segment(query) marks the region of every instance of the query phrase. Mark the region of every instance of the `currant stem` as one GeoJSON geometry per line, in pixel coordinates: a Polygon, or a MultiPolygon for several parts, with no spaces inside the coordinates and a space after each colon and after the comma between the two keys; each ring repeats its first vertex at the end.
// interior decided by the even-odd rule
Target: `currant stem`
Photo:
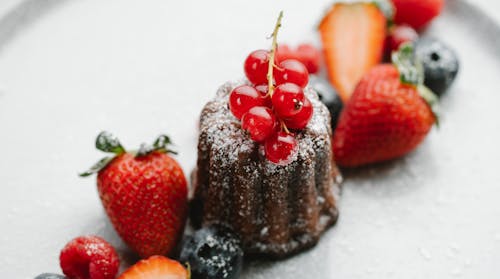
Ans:
{"type": "Polygon", "coordinates": [[[277,39],[278,31],[281,26],[281,22],[283,15],[283,11],[280,11],[277,21],[272,34],[271,33],[272,39],[272,46],[270,52],[268,71],[267,75],[268,83],[268,92],[271,97],[272,97],[274,91],[273,76],[273,70],[276,66],[274,62],[275,61],[275,57],[277,46],[277,39]]]}
{"type": "Polygon", "coordinates": [[[288,130],[288,129],[285,123],[283,122],[285,121],[280,120],[281,127],[284,132],[288,134],[292,133],[288,130]]]}

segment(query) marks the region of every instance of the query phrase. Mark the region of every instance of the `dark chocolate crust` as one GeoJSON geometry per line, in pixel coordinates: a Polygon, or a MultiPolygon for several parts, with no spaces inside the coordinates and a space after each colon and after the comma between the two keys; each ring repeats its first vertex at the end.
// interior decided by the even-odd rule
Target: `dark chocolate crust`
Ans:
{"type": "Polygon", "coordinates": [[[340,174],[333,160],[331,145],[331,136],[330,117],[327,109],[319,100],[316,93],[310,89],[306,89],[305,93],[312,103],[314,110],[313,117],[306,128],[296,134],[299,144],[298,154],[289,164],[282,166],[273,164],[266,159],[261,146],[250,139],[241,128],[240,121],[233,116],[228,108],[228,95],[238,83],[226,83],[218,90],[216,98],[206,105],[201,113],[197,168],[193,171],[191,211],[191,222],[196,227],[217,223],[221,223],[231,226],[241,237],[246,254],[263,254],[275,257],[285,257],[310,247],[317,243],[322,232],[335,223],[338,217],[338,213],[336,201],[341,180],[340,174]]]}

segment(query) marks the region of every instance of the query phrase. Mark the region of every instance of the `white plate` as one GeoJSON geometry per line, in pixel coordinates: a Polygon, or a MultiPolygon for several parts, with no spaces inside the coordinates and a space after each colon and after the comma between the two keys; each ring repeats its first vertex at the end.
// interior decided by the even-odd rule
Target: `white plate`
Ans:
{"type": "MultiPolygon", "coordinates": [[[[0,256],[0,273],[6,278],[31,278],[42,272],[59,272],[58,253],[69,239],[84,234],[101,234],[126,255],[126,250],[108,222],[96,194],[94,178],[82,179],[76,175],[103,156],[92,147],[98,131],[109,130],[119,136],[127,147],[133,148],[161,133],[169,133],[178,146],[179,159],[186,173],[190,172],[196,159],[196,121],[201,108],[223,81],[243,77],[242,62],[248,51],[269,46],[265,38],[270,32],[279,9],[285,9],[285,21],[279,40],[294,43],[316,39],[313,31],[323,9],[331,1],[223,1],[178,1],[88,0],[82,1],[32,0],[20,5],[0,19],[0,178],[2,190],[0,197],[0,256]]],[[[246,267],[243,278],[468,278],[498,278],[500,271],[500,122],[500,58],[500,27],[466,1],[449,1],[444,15],[436,21],[426,35],[434,34],[456,48],[461,60],[461,72],[452,90],[442,101],[442,124],[440,130],[434,129],[420,149],[403,159],[377,167],[348,173],[340,205],[341,217],[336,227],[328,231],[316,248],[285,261],[269,263],[253,263],[246,267]]]]}

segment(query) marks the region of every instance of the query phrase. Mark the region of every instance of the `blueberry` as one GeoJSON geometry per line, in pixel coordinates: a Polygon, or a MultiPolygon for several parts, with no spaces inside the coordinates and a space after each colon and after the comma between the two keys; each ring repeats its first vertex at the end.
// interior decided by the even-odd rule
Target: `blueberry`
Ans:
{"type": "Polygon", "coordinates": [[[52,273],[44,273],[35,277],[34,279],[67,279],[64,276],[52,273]]]}
{"type": "Polygon", "coordinates": [[[427,38],[417,41],[415,52],[417,57],[423,64],[425,76],[424,80],[424,84],[440,97],[450,86],[453,82],[459,70],[459,62],[456,54],[451,48],[439,40],[432,38],[427,38]]]}
{"type": "Polygon", "coordinates": [[[310,75],[310,84],[315,90],[318,94],[320,99],[326,106],[330,112],[332,129],[335,130],[338,120],[341,111],[343,107],[343,103],[339,96],[337,92],[325,79],[310,75]]]}
{"type": "Polygon", "coordinates": [[[237,235],[230,229],[224,226],[213,225],[201,229],[195,232],[194,235],[187,237],[183,243],[181,249],[180,261],[189,263],[191,270],[191,279],[231,279],[238,278],[243,264],[243,251],[241,247],[241,243],[237,235]]]}

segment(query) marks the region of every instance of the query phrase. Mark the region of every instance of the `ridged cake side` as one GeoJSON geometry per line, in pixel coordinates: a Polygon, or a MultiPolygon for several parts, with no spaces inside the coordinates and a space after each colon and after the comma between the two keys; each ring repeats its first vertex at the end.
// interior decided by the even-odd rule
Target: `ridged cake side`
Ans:
{"type": "Polygon", "coordinates": [[[313,105],[314,113],[307,127],[295,136],[299,143],[299,152],[292,162],[285,166],[275,165],[266,159],[261,146],[250,139],[241,128],[240,121],[233,116],[228,108],[228,96],[232,89],[241,83],[226,83],[218,91],[216,97],[205,106],[201,114],[197,167],[193,174],[192,222],[196,226],[220,223],[228,224],[241,236],[246,254],[266,254],[277,257],[282,257],[299,251],[315,244],[324,230],[336,222],[338,215],[336,204],[336,197],[341,177],[332,159],[330,117],[327,109],[319,100],[316,93],[310,89],[306,89],[305,93],[313,105]]]}

